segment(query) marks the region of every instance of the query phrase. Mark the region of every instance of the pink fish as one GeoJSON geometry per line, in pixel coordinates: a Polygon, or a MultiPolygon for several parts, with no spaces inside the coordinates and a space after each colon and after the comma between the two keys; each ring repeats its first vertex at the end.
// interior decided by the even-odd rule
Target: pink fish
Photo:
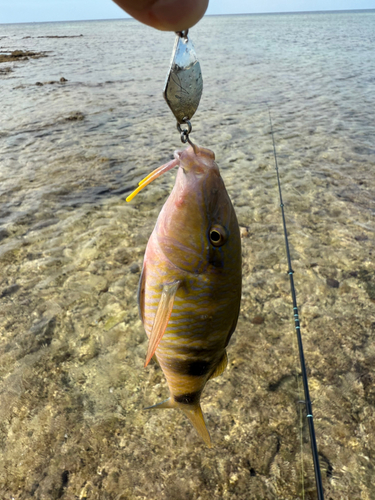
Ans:
{"type": "Polygon", "coordinates": [[[129,202],[143,187],[163,173],[179,165],[175,185],[160,213],[147,245],[139,287],[138,298],[140,313],[149,341],[145,365],[155,356],[165,375],[170,393],[170,398],[150,408],[181,408],[206,444],[211,445],[210,435],[206,427],[200,404],[201,394],[208,380],[222,374],[227,364],[226,347],[236,327],[239,312],[241,295],[241,240],[237,219],[212,151],[196,146],[189,146],[184,151],[175,151],[175,159],[157,169],[142,181],[134,193],[127,198],[129,202]]]}

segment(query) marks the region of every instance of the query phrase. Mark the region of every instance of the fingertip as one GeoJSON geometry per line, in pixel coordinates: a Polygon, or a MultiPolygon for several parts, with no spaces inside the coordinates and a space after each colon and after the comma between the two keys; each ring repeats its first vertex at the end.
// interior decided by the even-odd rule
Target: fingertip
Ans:
{"type": "Polygon", "coordinates": [[[182,31],[192,27],[202,18],[206,11],[208,6],[209,0],[188,0],[184,1],[178,0],[114,0],[115,3],[137,20],[147,25],[162,31],[182,31]]]}
{"type": "Polygon", "coordinates": [[[154,26],[158,29],[168,31],[182,31],[190,28],[199,22],[199,21],[204,15],[207,9],[209,0],[191,0],[187,1],[175,0],[158,0],[153,4],[151,11],[158,26],[154,26]]]}

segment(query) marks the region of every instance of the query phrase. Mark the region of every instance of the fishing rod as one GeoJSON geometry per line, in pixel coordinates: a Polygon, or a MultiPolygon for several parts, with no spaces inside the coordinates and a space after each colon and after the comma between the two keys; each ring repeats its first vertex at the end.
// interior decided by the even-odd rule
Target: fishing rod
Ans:
{"type": "Polygon", "coordinates": [[[274,156],[275,162],[275,168],[277,176],[278,187],[284,234],[287,259],[288,263],[288,273],[290,280],[291,293],[293,302],[293,309],[295,325],[302,376],[305,400],[306,412],[306,416],[308,423],[313,461],[315,474],[315,478],[318,500],[324,500],[324,496],[321,473],[319,463],[319,459],[313,419],[312,405],[309,392],[308,380],[303,347],[298,310],[297,303],[296,293],[294,285],[293,273],[287,233],[285,215],[277,159],[273,128],[270,110],[268,108],[270,122],[274,156]]]}

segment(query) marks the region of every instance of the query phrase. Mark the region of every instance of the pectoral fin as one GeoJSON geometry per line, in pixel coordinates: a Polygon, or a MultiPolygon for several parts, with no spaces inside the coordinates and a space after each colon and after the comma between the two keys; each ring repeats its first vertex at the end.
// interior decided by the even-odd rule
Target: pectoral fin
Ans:
{"type": "Polygon", "coordinates": [[[226,350],[225,350],[223,355],[218,365],[215,370],[210,377],[210,379],[220,376],[224,371],[228,363],[228,359],[227,355],[226,350]]]}
{"type": "Polygon", "coordinates": [[[164,285],[158,307],[155,317],[149,341],[145,364],[145,368],[148,365],[158,346],[166,329],[172,312],[175,296],[182,281],[179,280],[172,283],[164,285]]]}

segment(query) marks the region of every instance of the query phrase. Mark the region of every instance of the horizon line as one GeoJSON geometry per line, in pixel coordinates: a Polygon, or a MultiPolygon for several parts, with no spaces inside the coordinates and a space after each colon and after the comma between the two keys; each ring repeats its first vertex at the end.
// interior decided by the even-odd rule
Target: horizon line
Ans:
{"type": "MultiPolygon", "coordinates": [[[[375,12],[375,8],[370,9],[345,9],[333,10],[329,9],[325,10],[288,11],[272,12],[249,12],[243,13],[211,14],[205,14],[204,17],[235,16],[250,16],[273,15],[303,14],[338,13],[363,12],[375,12]]],[[[131,20],[136,21],[134,18],[124,13],[125,17],[93,19],[76,19],[66,20],[44,21],[11,22],[0,23],[0,25],[25,24],[37,24],[60,23],[83,22],[117,21],[126,20],[131,20]]]]}

